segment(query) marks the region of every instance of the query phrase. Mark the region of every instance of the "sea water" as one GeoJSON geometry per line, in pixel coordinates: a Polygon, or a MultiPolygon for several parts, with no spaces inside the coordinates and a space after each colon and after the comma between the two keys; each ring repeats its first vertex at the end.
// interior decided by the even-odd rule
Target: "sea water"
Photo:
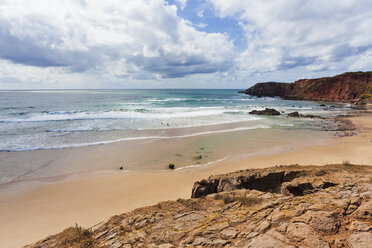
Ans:
{"type": "Polygon", "coordinates": [[[336,108],[322,106],[316,102],[282,100],[278,98],[257,98],[243,94],[239,94],[237,89],[156,89],[152,90],[41,90],[19,91],[0,91],[0,151],[16,151],[67,148],[109,143],[128,140],[162,138],[176,136],[185,137],[216,132],[225,132],[248,129],[277,128],[283,127],[294,128],[305,124],[309,121],[301,122],[294,118],[287,118],[286,113],[297,111],[304,114],[331,115],[341,114],[345,107],[336,108]],[[254,109],[259,109],[274,108],[283,113],[278,117],[271,117],[252,115],[248,113],[254,109]],[[171,129],[178,129],[189,130],[180,134],[176,132],[164,132],[171,129]],[[201,132],[194,127],[210,127],[201,132]],[[223,125],[236,123],[241,125],[223,125]]]}

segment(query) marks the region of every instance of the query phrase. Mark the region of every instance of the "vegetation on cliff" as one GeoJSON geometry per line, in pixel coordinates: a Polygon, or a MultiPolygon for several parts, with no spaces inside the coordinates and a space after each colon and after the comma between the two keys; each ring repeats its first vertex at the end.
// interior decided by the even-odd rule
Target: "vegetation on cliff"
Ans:
{"type": "Polygon", "coordinates": [[[275,97],[280,97],[285,99],[308,100],[329,101],[364,102],[372,100],[372,72],[348,72],[332,77],[328,77],[313,79],[301,79],[293,83],[278,83],[274,82],[258,83],[252,87],[246,90],[240,92],[247,94],[260,97],[264,96],[275,97]]]}

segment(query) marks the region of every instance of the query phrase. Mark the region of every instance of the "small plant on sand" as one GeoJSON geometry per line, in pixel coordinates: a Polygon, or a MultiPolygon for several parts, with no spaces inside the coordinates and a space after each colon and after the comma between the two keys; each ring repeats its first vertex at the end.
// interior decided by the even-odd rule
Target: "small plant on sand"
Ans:
{"type": "Polygon", "coordinates": [[[175,165],[172,163],[171,163],[168,165],[169,169],[174,170],[175,169],[175,165]]]}
{"type": "Polygon", "coordinates": [[[122,170],[124,169],[122,165],[119,169],[122,170]]]}
{"type": "Polygon", "coordinates": [[[198,155],[193,157],[195,160],[199,160],[202,159],[202,155],[198,155]]]}

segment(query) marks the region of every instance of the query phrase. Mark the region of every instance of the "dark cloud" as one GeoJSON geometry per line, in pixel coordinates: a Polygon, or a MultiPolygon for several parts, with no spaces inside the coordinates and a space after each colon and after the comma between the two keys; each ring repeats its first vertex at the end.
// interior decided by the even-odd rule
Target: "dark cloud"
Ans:
{"type": "Polygon", "coordinates": [[[138,55],[128,59],[128,62],[133,63],[142,70],[151,73],[159,74],[166,78],[172,78],[183,77],[190,74],[203,74],[227,71],[232,65],[232,60],[229,61],[215,62],[209,60],[204,56],[200,54],[196,55],[189,55],[187,54],[177,55],[169,53],[160,52],[159,56],[153,57],[147,57],[142,55],[138,55]]]}
{"type": "Polygon", "coordinates": [[[42,1],[35,1],[34,6],[14,5],[10,0],[0,8],[0,58],[18,64],[44,68],[49,67],[63,68],[66,72],[107,71],[117,70],[110,74],[123,78],[129,77],[136,78],[152,78],[157,75],[164,77],[183,77],[190,74],[209,73],[224,71],[232,64],[228,60],[231,56],[233,46],[226,36],[220,34],[212,35],[198,31],[191,25],[177,16],[174,6],[164,4],[159,0],[150,3],[146,1],[129,1],[125,7],[114,2],[95,4],[83,1],[77,2],[71,1],[69,4],[51,0],[51,4],[57,9],[51,9],[50,13],[43,8],[32,8],[41,4],[46,4],[42,1]],[[18,13],[3,14],[7,8],[12,9],[20,8],[18,13]],[[144,76],[144,73],[157,74],[144,76]],[[140,70],[134,70],[127,69],[133,67],[140,70]],[[221,44],[225,49],[220,49],[221,44]]]}
{"type": "Polygon", "coordinates": [[[13,34],[9,31],[10,24],[3,21],[4,22],[0,22],[0,58],[14,63],[39,67],[64,67],[73,72],[82,72],[96,67],[109,53],[105,53],[102,48],[94,48],[94,53],[90,50],[85,51],[71,50],[54,48],[51,46],[60,44],[59,38],[51,39],[51,35],[46,33],[42,36],[31,36],[27,35],[20,37],[13,34]]]}

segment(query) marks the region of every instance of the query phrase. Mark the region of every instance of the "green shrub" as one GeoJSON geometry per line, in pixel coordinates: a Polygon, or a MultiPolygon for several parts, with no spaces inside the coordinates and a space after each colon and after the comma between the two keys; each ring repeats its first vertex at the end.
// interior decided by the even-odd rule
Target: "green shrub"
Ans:
{"type": "Polygon", "coordinates": [[[175,165],[172,163],[171,162],[168,166],[170,170],[171,168],[171,170],[175,169],[175,165]]]}
{"type": "Polygon", "coordinates": [[[371,99],[372,98],[372,94],[367,93],[365,94],[360,97],[362,100],[367,99],[371,99]]]}
{"type": "Polygon", "coordinates": [[[200,155],[192,157],[196,160],[198,160],[202,159],[202,155],[200,155]]]}

